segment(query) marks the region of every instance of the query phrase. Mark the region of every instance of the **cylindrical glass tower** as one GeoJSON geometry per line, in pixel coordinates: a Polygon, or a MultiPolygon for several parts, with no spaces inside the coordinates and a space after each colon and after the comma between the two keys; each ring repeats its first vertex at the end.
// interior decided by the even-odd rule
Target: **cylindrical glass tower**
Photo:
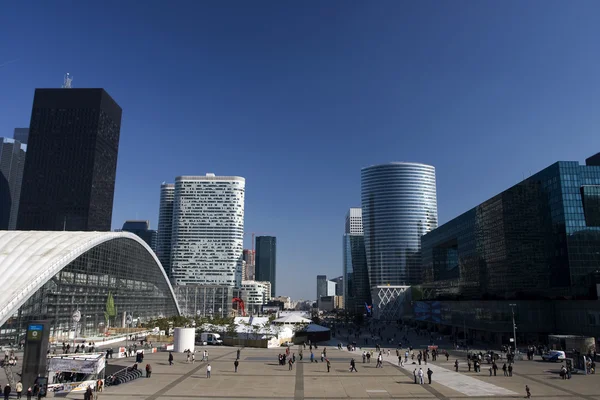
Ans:
{"type": "Polygon", "coordinates": [[[361,170],[361,198],[364,235],[370,286],[391,285],[410,285],[420,283],[422,279],[420,244],[421,236],[437,227],[437,210],[435,168],[429,165],[417,163],[396,162],[366,167],[361,170]]]}

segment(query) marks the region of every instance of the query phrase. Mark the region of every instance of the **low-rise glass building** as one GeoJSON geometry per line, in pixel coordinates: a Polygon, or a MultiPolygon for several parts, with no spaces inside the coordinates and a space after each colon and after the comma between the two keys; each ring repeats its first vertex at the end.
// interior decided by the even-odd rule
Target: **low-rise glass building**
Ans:
{"type": "Polygon", "coordinates": [[[159,317],[168,317],[180,314],[172,288],[160,263],[148,245],[136,235],[126,232],[0,231],[0,274],[8,279],[0,294],[0,341],[16,343],[23,337],[27,322],[33,320],[50,320],[50,335],[57,340],[66,340],[76,332],[77,336],[92,336],[100,334],[110,327],[122,327],[126,314],[131,315],[134,321],[142,322],[159,317]],[[82,316],[79,322],[75,323],[72,317],[77,310],[82,316]]]}

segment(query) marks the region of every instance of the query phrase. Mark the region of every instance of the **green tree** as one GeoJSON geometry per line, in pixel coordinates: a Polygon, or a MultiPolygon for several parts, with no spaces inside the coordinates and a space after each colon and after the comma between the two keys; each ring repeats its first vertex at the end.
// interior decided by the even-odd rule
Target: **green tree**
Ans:
{"type": "Polygon", "coordinates": [[[106,303],[106,309],[104,313],[105,314],[106,326],[108,329],[110,326],[110,321],[116,317],[117,313],[117,309],[114,303],[114,299],[111,292],[110,293],[109,291],[108,296],[106,303]]]}

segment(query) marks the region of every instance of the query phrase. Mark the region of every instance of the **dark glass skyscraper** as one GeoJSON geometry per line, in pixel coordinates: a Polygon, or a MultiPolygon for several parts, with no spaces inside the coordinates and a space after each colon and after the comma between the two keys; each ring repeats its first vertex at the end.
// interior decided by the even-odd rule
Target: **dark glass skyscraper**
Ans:
{"type": "Polygon", "coordinates": [[[156,252],[157,242],[157,230],[150,230],[150,222],[147,220],[128,220],[123,224],[122,231],[130,232],[136,235],[146,242],[154,252],[156,252]]]}
{"type": "Polygon", "coordinates": [[[365,250],[364,235],[345,234],[343,238],[344,243],[343,246],[344,250],[343,259],[344,266],[343,273],[343,282],[344,288],[343,292],[344,300],[344,308],[351,313],[362,314],[366,313],[365,304],[370,305],[372,304],[366,255],[365,250]]]}
{"type": "Polygon", "coordinates": [[[363,168],[361,172],[361,194],[363,227],[370,286],[397,285],[408,285],[420,283],[422,279],[420,245],[421,236],[437,227],[437,207],[435,170],[433,166],[417,163],[396,162],[363,168]]]}
{"type": "Polygon", "coordinates": [[[276,289],[276,237],[270,236],[257,236],[255,244],[256,253],[255,256],[255,273],[257,281],[269,281],[271,284],[271,297],[275,297],[276,289]]]}
{"type": "Polygon", "coordinates": [[[586,166],[573,162],[557,162],[425,235],[422,239],[423,264],[425,273],[424,287],[431,299],[444,299],[492,299],[596,298],[595,274],[600,268],[600,156],[588,158],[586,166]]]}
{"type": "Polygon", "coordinates": [[[28,143],[27,160],[24,171],[17,229],[28,230],[110,231],[122,110],[104,89],[36,89],[31,117],[28,143]]]}
{"type": "Polygon", "coordinates": [[[173,214],[173,208],[175,189],[175,184],[162,183],[160,190],[159,218],[158,227],[157,249],[156,253],[168,277],[172,278],[171,269],[171,256],[172,236],[173,214]]]}
{"type": "Polygon", "coordinates": [[[26,154],[25,152],[26,146],[17,140],[5,138],[0,138],[0,230],[14,230],[16,227],[21,189],[23,172],[26,154]]]}

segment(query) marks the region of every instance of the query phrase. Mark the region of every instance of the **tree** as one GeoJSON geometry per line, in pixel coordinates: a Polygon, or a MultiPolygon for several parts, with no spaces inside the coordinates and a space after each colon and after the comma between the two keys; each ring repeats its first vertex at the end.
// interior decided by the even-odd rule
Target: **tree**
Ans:
{"type": "Polygon", "coordinates": [[[110,326],[110,322],[111,318],[115,318],[117,314],[117,309],[115,305],[114,304],[114,299],[111,292],[110,293],[109,291],[108,296],[106,303],[106,309],[104,315],[105,313],[106,327],[109,328],[110,326]]]}

